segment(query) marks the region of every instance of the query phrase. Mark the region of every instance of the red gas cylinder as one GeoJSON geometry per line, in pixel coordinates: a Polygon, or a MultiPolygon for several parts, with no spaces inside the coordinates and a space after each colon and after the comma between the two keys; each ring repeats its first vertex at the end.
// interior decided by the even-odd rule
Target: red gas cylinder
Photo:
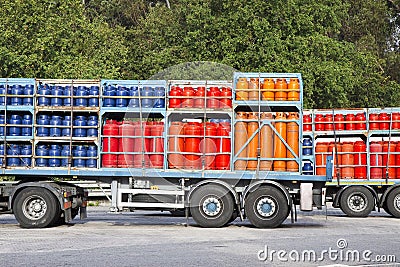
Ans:
{"type": "Polygon", "coordinates": [[[182,99],[181,106],[183,108],[193,108],[194,106],[194,97],[196,92],[195,91],[192,87],[184,87],[182,94],[182,95],[184,98],[182,99]]]}
{"type": "Polygon", "coordinates": [[[343,114],[335,114],[334,118],[335,128],[336,131],[343,131],[345,128],[344,124],[343,121],[344,123],[344,118],[343,114]]]}
{"type": "Polygon", "coordinates": [[[397,130],[400,129],[400,113],[392,113],[392,128],[393,130],[397,130]]]}
{"type": "Polygon", "coordinates": [[[215,109],[219,108],[220,104],[219,106],[220,99],[219,98],[221,94],[220,89],[217,87],[210,87],[208,91],[207,92],[207,108],[211,108],[215,109]]]}
{"type": "Polygon", "coordinates": [[[171,122],[169,129],[168,149],[169,153],[168,154],[168,158],[169,168],[177,168],[179,169],[184,167],[184,163],[185,159],[184,155],[180,152],[184,152],[184,124],[181,122],[171,122]],[[171,152],[175,152],[176,153],[171,153],[171,152]]]}
{"type": "Polygon", "coordinates": [[[383,149],[381,144],[379,143],[381,142],[371,142],[370,147],[370,167],[371,165],[370,172],[370,178],[373,179],[379,179],[383,178],[382,167],[382,153],[383,149]]]}
{"type": "Polygon", "coordinates": [[[146,152],[150,152],[150,148],[151,138],[147,138],[145,137],[151,136],[151,127],[153,126],[144,121],[143,121],[134,125],[135,131],[135,139],[134,148],[133,148],[136,153],[134,156],[134,167],[137,168],[142,168],[149,167],[149,156],[146,152]]]}
{"type": "Polygon", "coordinates": [[[202,164],[204,161],[204,169],[207,170],[214,170],[215,168],[215,160],[217,153],[217,137],[216,139],[217,133],[217,126],[215,123],[207,122],[205,127],[205,135],[203,140],[203,137],[200,143],[200,152],[205,154],[202,158],[202,164]]]}
{"type": "Polygon", "coordinates": [[[400,178],[400,142],[398,142],[396,146],[396,153],[399,153],[397,154],[396,155],[396,165],[399,166],[395,169],[397,169],[396,172],[396,178],[400,178]]]}
{"type": "Polygon", "coordinates": [[[201,162],[200,155],[194,153],[200,153],[200,145],[202,133],[202,127],[197,123],[187,123],[184,127],[185,139],[184,152],[192,153],[194,154],[185,154],[186,161],[185,162],[185,169],[201,169],[201,162]]]}
{"type": "Polygon", "coordinates": [[[312,119],[310,114],[306,115],[303,115],[303,131],[312,131],[312,119]]]}
{"type": "Polygon", "coordinates": [[[345,129],[345,130],[352,131],[350,130],[355,130],[356,128],[356,126],[354,122],[356,120],[356,116],[353,114],[347,114],[346,117],[345,122],[346,120],[345,129]]]}
{"type": "Polygon", "coordinates": [[[325,129],[325,124],[324,126],[325,119],[323,115],[321,114],[316,114],[315,117],[315,130],[318,131],[324,131],[325,129]]]}
{"type": "MultiPolygon", "coordinates": [[[[107,120],[105,125],[103,127],[103,135],[108,136],[103,138],[103,152],[107,153],[108,152],[119,152],[119,139],[118,141],[119,129],[118,122],[114,120],[107,120]]],[[[117,167],[117,154],[103,154],[102,159],[102,166],[108,168],[113,167],[117,167]]]]}
{"type": "Polygon", "coordinates": [[[379,130],[380,126],[379,121],[378,123],[379,118],[379,115],[377,114],[369,114],[369,130],[379,130]]]}
{"type": "Polygon", "coordinates": [[[196,91],[194,103],[194,107],[197,108],[203,108],[205,107],[205,103],[206,89],[205,87],[198,87],[196,91]]]}
{"type": "Polygon", "coordinates": [[[182,92],[181,88],[173,86],[172,86],[170,91],[169,94],[169,108],[179,108],[181,105],[181,98],[179,98],[180,97],[182,96],[182,92]],[[178,97],[178,98],[174,98],[177,97],[178,97]]]}
{"type": "Polygon", "coordinates": [[[360,113],[356,114],[356,118],[357,124],[356,122],[355,129],[358,130],[366,130],[366,118],[364,113],[360,113]]]}
{"type": "Polygon", "coordinates": [[[119,125],[119,152],[121,152],[124,154],[118,154],[118,167],[123,168],[133,167],[134,159],[134,157],[132,153],[133,151],[135,138],[134,140],[135,130],[133,123],[128,121],[124,121],[123,123],[119,125]]]}
{"type": "Polygon", "coordinates": [[[334,163],[334,171],[333,175],[336,179],[338,171],[340,172],[340,167],[341,169],[340,165],[342,165],[342,153],[341,155],[342,150],[342,146],[340,143],[330,142],[328,146],[328,151],[330,155],[333,155],[334,163]],[[335,149],[335,153],[333,153],[334,151],[335,149]],[[336,152],[337,150],[337,154],[336,152]],[[339,167],[337,167],[338,165],[339,167]]]}
{"type": "Polygon", "coordinates": [[[320,143],[317,143],[315,148],[316,166],[316,174],[319,175],[326,175],[326,164],[328,152],[328,143],[324,142],[320,143]]]}
{"type": "Polygon", "coordinates": [[[342,159],[341,177],[350,179],[354,178],[354,144],[351,142],[346,142],[342,144],[342,159]]]}
{"type": "Polygon", "coordinates": [[[221,122],[217,128],[217,134],[218,138],[216,143],[217,147],[217,152],[222,154],[217,154],[216,159],[216,169],[221,170],[229,170],[230,168],[230,160],[231,144],[231,140],[229,136],[231,131],[231,124],[228,122],[221,122]]]}
{"type": "Polygon", "coordinates": [[[389,145],[389,142],[384,142],[383,147],[383,166],[382,173],[383,171],[383,176],[386,177],[386,171],[388,171],[388,178],[392,179],[396,178],[396,167],[395,169],[396,163],[396,155],[394,154],[396,151],[396,147],[397,143],[393,142],[392,141],[389,145]],[[385,167],[388,166],[388,169],[385,167]]]}
{"type": "Polygon", "coordinates": [[[227,87],[223,87],[222,86],[221,91],[220,108],[231,108],[232,106],[232,92],[231,88],[227,87]]]}
{"type": "Polygon", "coordinates": [[[326,114],[325,117],[325,131],[332,131],[334,130],[333,125],[333,115],[331,114],[326,114]]]}
{"type": "Polygon", "coordinates": [[[382,130],[389,130],[390,126],[390,115],[389,115],[386,113],[380,113],[378,117],[379,121],[380,121],[379,125],[379,129],[382,130]]]}
{"type": "Polygon", "coordinates": [[[153,137],[150,141],[150,149],[151,153],[155,153],[149,156],[150,160],[151,167],[156,168],[162,168],[164,163],[164,158],[163,154],[164,150],[164,140],[163,136],[164,126],[162,122],[155,124],[151,127],[151,136],[153,137]]]}
{"type": "Polygon", "coordinates": [[[354,165],[356,165],[355,170],[355,178],[360,179],[366,179],[367,177],[367,166],[366,168],[367,163],[366,144],[362,141],[358,141],[354,143],[354,165]]]}

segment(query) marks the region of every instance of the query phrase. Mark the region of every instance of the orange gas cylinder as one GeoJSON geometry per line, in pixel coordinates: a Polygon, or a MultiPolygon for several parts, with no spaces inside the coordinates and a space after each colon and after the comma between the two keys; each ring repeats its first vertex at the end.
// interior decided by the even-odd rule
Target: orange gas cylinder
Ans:
{"type": "Polygon", "coordinates": [[[310,114],[306,115],[303,115],[303,131],[312,131],[312,119],[310,114]]]}
{"type": "Polygon", "coordinates": [[[297,78],[290,78],[289,84],[288,85],[288,89],[292,91],[289,91],[288,94],[288,100],[291,101],[299,101],[300,99],[300,86],[299,79],[297,78]]]}
{"type": "Polygon", "coordinates": [[[382,145],[383,158],[382,156],[383,162],[383,166],[382,173],[383,171],[383,176],[386,177],[386,173],[388,173],[388,178],[392,179],[396,178],[396,167],[395,169],[396,163],[396,155],[394,154],[396,151],[396,147],[397,143],[393,142],[384,142],[383,147],[382,145]]]}
{"type": "Polygon", "coordinates": [[[178,97],[181,97],[182,95],[182,89],[178,87],[172,86],[170,91],[169,94],[169,108],[179,108],[181,105],[181,98],[178,97]],[[177,98],[175,98],[176,96],[177,98]]]}
{"type": "Polygon", "coordinates": [[[207,92],[207,108],[210,108],[215,109],[219,108],[219,104],[220,100],[219,98],[221,94],[220,89],[217,87],[210,87],[208,91],[207,92]]]}
{"type": "Polygon", "coordinates": [[[150,161],[151,167],[156,168],[162,168],[164,163],[164,158],[163,154],[164,150],[164,141],[163,136],[164,126],[163,121],[152,126],[151,131],[151,136],[153,137],[151,140],[150,149],[151,153],[155,153],[150,155],[150,161]]]}
{"type": "Polygon", "coordinates": [[[134,157],[132,153],[133,151],[135,141],[134,137],[135,133],[135,129],[134,124],[128,121],[124,121],[123,123],[119,125],[119,136],[122,138],[119,138],[119,149],[122,153],[118,155],[118,167],[123,168],[133,167],[134,165],[134,157]]]}
{"type": "Polygon", "coordinates": [[[379,130],[380,126],[378,121],[379,119],[379,115],[377,114],[369,114],[369,130],[379,130]]]}
{"type": "Polygon", "coordinates": [[[324,131],[325,129],[325,124],[324,126],[325,119],[323,115],[321,114],[316,114],[315,117],[315,130],[318,131],[324,131]]]}
{"type": "Polygon", "coordinates": [[[328,152],[330,152],[329,155],[332,155],[334,160],[334,171],[333,175],[336,179],[338,171],[340,171],[340,165],[342,164],[342,153],[341,155],[342,150],[342,146],[340,143],[330,142],[328,145],[328,152]],[[335,153],[333,153],[334,151],[335,149],[335,153]],[[337,154],[336,152],[337,150],[337,154]],[[339,167],[337,167],[338,165],[339,167]]]}
{"type": "Polygon", "coordinates": [[[182,95],[184,98],[182,99],[181,106],[183,108],[192,108],[194,107],[194,103],[195,91],[192,87],[184,87],[182,94],[182,95]]]}
{"type": "Polygon", "coordinates": [[[320,142],[322,143],[317,143],[315,148],[316,166],[316,174],[319,175],[326,175],[326,166],[328,151],[328,143],[324,142],[320,142]]]}
{"type": "Polygon", "coordinates": [[[382,153],[383,149],[381,143],[379,142],[371,142],[370,147],[370,178],[373,179],[379,179],[383,178],[382,165],[382,153]]]}
{"type": "Polygon", "coordinates": [[[278,78],[276,81],[275,86],[276,91],[275,92],[275,100],[278,101],[286,101],[287,99],[287,84],[286,79],[282,78],[278,78]]]}
{"type": "Polygon", "coordinates": [[[325,131],[332,131],[334,130],[333,125],[333,115],[331,114],[326,114],[325,117],[325,131]]]}
{"type": "Polygon", "coordinates": [[[239,78],[236,85],[236,100],[243,101],[248,100],[249,98],[249,94],[248,92],[249,86],[248,82],[246,78],[239,78]]]}
{"type": "MultiPolygon", "coordinates": [[[[289,146],[295,153],[295,155],[293,155],[288,149],[287,152],[287,157],[289,158],[293,158],[298,157],[299,153],[299,126],[297,122],[288,122],[287,125],[287,138],[286,140],[289,146]]],[[[297,162],[295,161],[288,161],[287,164],[287,171],[291,171],[294,172],[299,171],[299,166],[297,162]]],[[[298,113],[296,112],[290,112],[288,118],[288,120],[298,120],[299,118],[298,113]]]]}
{"type": "Polygon", "coordinates": [[[216,159],[216,169],[221,170],[229,170],[230,168],[230,163],[231,141],[230,137],[231,128],[231,124],[228,122],[221,122],[217,128],[217,136],[219,137],[217,140],[217,152],[222,154],[217,154],[216,159]]]}
{"type": "Polygon", "coordinates": [[[220,108],[231,108],[232,106],[232,92],[231,88],[227,87],[223,87],[222,86],[221,91],[220,108]]]}
{"type": "Polygon", "coordinates": [[[204,87],[198,87],[196,91],[194,103],[194,107],[197,108],[204,108],[205,106],[206,101],[205,100],[206,92],[206,88],[204,87]]]}
{"type": "Polygon", "coordinates": [[[356,118],[355,118],[357,122],[355,126],[355,129],[358,130],[366,130],[367,126],[366,128],[366,117],[364,113],[358,113],[357,115],[356,113],[356,118]]]}
{"type": "Polygon", "coordinates": [[[399,153],[397,154],[396,155],[396,164],[398,167],[396,169],[396,178],[398,178],[399,180],[400,176],[400,142],[398,142],[396,146],[396,153],[399,153]]]}
{"type": "MultiPolygon", "coordinates": [[[[278,112],[276,113],[275,122],[275,129],[279,133],[274,135],[274,158],[287,158],[287,149],[285,145],[282,141],[281,138],[286,141],[287,129],[287,123],[281,120],[286,120],[286,114],[283,112],[278,112]]],[[[274,160],[273,167],[274,165],[274,171],[286,171],[286,161],[280,160],[274,160]]]]}
{"type": "Polygon", "coordinates": [[[400,113],[392,113],[392,128],[393,130],[397,130],[400,129],[400,113]]]}
{"type": "MultiPolygon", "coordinates": [[[[263,158],[269,158],[273,159],[274,155],[273,131],[270,125],[265,125],[261,128],[260,137],[260,157],[263,158]]],[[[260,163],[260,170],[264,171],[268,171],[272,169],[272,165],[273,161],[272,160],[261,160],[260,163]]],[[[273,117],[272,113],[266,112],[261,113],[261,118],[262,122],[266,122],[267,121],[272,122],[273,118],[273,117]]]]}
{"type": "MultiPolygon", "coordinates": [[[[247,147],[244,146],[247,141],[248,136],[247,135],[247,122],[242,121],[238,121],[235,123],[234,132],[234,146],[235,156],[239,158],[246,158],[247,156],[247,147]]],[[[240,160],[236,160],[234,164],[235,170],[246,170],[247,165],[247,161],[242,159],[238,159],[240,160]]],[[[247,119],[247,114],[244,112],[238,112],[236,116],[237,121],[238,120],[243,120],[247,119]]]]}
{"type": "MultiPolygon", "coordinates": [[[[258,139],[258,135],[257,131],[259,127],[257,120],[258,120],[258,114],[256,113],[248,113],[248,119],[254,121],[249,121],[247,124],[247,134],[249,139],[251,138],[254,133],[256,133],[254,136],[249,143],[247,149],[247,158],[252,158],[257,158],[257,152],[259,144],[258,139]]],[[[248,162],[247,166],[247,170],[256,170],[257,168],[258,161],[253,159],[251,160],[249,159],[248,162]]]]}
{"type": "Polygon", "coordinates": [[[103,127],[103,135],[109,137],[105,137],[104,136],[102,144],[103,143],[102,147],[105,154],[103,154],[102,159],[102,166],[108,168],[113,167],[117,167],[117,154],[106,154],[108,153],[112,153],[119,152],[119,142],[118,138],[119,132],[119,127],[117,121],[113,120],[107,120],[104,126],[103,127]]]}
{"type": "Polygon", "coordinates": [[[274,92],[275,84],[273,79],[271,78],[265,78],[262,87],[262,100],[270,101],[274,101],[275,95],[274,97],[274,92]]]}
{"type": "Polygon", "coordinates": [[[366,179],[367,177],[367,166],[366,168],[367,163],[366,144],[362,141],[358,141],[354,143],[354,165],[356,165],[355,170],[355,178],[358,179],[366,179]]]}
{"type": "Polygon", "coordinates": [[[201,140],[200,145],[200,152],[205,154],[202,158],[202,163],[204,163],[204,169],[207,170],[215,170],[215,161],[217,150],[217,143],[216,145],[217,139],[216,140],[217,132],[217,126],[215,123],[207,122],[205,126],[205,134],[204,139],[201,140]]]}
{"type": "Polygon", "coordinates": [[[378,117],[379,121],[380,121],[379,125],[379,129],[382,130],[389,130],[390,126],[390,114],[384,113],[380,113],[378,117]]]}
{"type": "Polygon", "coordinates": [[[168,151],[169,151],[168,158],[169,168],[183,168],[184,166],[185,156],[180,152],[184,152],[184,139],[182,135],[184,135],[184,124],[181,122],[171,122],[171,124],[169,128],[168,151]],[[177,152],[175,153],[170,153],[172,152],[177,152]]]}
{"type": "Polygon", "coordinates": [[[185,169],[201,169],[202,165],[200,155],[199,156],[200,150],[200,143],[202,139],[203,133],[203,129],[200,123],[194,123],[190,122],[184,126],[185,140],[184,151],[187,153],[194,153],[192,154],[185,154],[185,169]]]}
{"type": "Polygon", "coordinates": [[[356,120],[356,116],[353,114],[347,114],[346,117],[345,122],[346,120],[345,129],[345,130],[352,131],[350,130],[354,130],[356,129],[354,121],[356,120]]]}
{"type": "Polygon", "coordinates": [[[249,92],[249,100],[259,100],[259,94],[260,88],[259,79],[257,78],[250,78],[249,87],[250,91],[249,92]]]}
{"type": "Polygon", "coordinates": [[[335,114],[334,118],[335,128],[336,131],[343,131],[345,128],[345,126],[343,122],[344,122],[344,118],[343,114],[335,114]]]}
{"type": "Polygon", "coordinates": [[[341,174],[341,178],[347,179],[351,179],[354,178],[354,144],[351,142],[346,142],[342,144],[342,163],[341,174]]]}

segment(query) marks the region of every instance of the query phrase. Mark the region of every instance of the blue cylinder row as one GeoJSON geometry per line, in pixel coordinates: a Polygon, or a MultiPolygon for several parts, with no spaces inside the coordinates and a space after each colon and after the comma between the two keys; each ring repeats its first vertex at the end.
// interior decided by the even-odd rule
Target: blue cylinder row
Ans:
{"type": "MultiPolygon", "coordinates": [[[[0,155],[3,156],[5,155],[5,151],[6,149],[7,160],[6,161],[6,165],[10,167],[30,167],[32,164],[32,145],[27,145],[9,144],[6,146],[7,150],[4,144],[0,144],[0,155]]],[[[2,166],[4,163],[4,157],[0,157],[0,165],[2,166]]]]}
{"type": "Polygon", "coordinates": [[[0,126],[0,136],[4,136],[6,132],[7,137],[8,136],[31,136],[32,134],[32,116],[31,114],[27,114],[23,115],[13,114],[8,116],[7,120],[4,114],[0,114],[0,124],[4,124],[7,122],[8,126],[7,127],[7,131],[5,126],[0,126]]]}
{"type": "Polygon", "coordinates": [[[99,107],[99,98],[98,100],[99,92],[99,86],[92,86],[88,87],[84,86],[73,87],[69,86],[50,86],[46,84],[38,88],[38,106],[71,106],[71,104],[78,107],[99,107]]]}
{"type": "MultiPolygon", "coordinates": [[[[69,158],[71,155],[70,145],[63,145],[61,146],[56,144],[46,145],[40,145],[36,146],[36,167],[68,167],[70,163],[69,162],[69,158]]],[[[72,167],[83,168],[97,168],[97,147],[94,145],[85,146],[81,145],[72,146],[72,167]]]]}
{"type": "Polygon", "coordinates": [[[18,106],[23,105],[31,106],[33,105],[33,101],[34,85],[29,84],[27,85],[12,85],[7,87],[3,84],[0,84],[0,95],[4,96],[0,96],[0,105],[5,105],[6,103],[6,97],[3,95],[7,95],[7,104],[12,105],[18,106]]]}
{"type": "Polygon", "coordinates": [[[304,163],[304,164],[302,168],[302,173],[305,175],[313,175],[313,167],[311,163],[308,162],[304,163]]]}
{"type": "Polygon", "coordinates": [[[165,87],[154,87],[156,88],[146,86],[140,89],[136,86],[129,87],[121,86],[116,87],[109,85],[104,88],[103,95],[103,107],[130,107],[137,108],[141,106],[143,108],[165,108],[165,87]]]}
{"type": "Polygon", "coordinates": [[[86,117],[87,116],[75,116],[71,121],[71,116],[67,115],[63,117],[56,115],[49,116],[49,115],[42,114],[42,115],[37,116],[37,130],[36,135],[40,137],[59,137],[63,136],[66,137],[71,136],[71,123],[73,126],[73,136],[78,137],[98,137],[98,116],[94,115],[86,117]],[[40,125],[46,126],[50,125],[53,127],[40,127],[40,125]]]}

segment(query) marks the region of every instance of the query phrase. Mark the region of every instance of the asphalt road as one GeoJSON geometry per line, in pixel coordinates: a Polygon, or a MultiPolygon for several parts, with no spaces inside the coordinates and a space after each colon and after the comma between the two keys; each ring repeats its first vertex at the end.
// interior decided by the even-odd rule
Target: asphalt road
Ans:
{"type": "Polygon", "coordinates": [[[0,266],[180,266],[324,266],[333,264],[375,266],[379,264],[385,266],[400,266],[400,219],[390,218],[387,214],[374,212],[369,218],[348,218],[338,210],[328,209],[326,217],[325,211],[315,211],[311,213],[299,213],[298,223],[292,224],[289,219],[281,227],[274,229],[258,229],[251,226],[248,221],[237,220],[228,226],[220,229],[206,229],[198,227],[189,218],[189,226],[185,228],[185,218],[173,217],[168,213],[144,211],[116,213],[108,213],[107,207],[89,207],[89,218],[82,220],[76,219],[71,224],[45,229],[20,229],[13,215],[0,215],[0,266]]]}

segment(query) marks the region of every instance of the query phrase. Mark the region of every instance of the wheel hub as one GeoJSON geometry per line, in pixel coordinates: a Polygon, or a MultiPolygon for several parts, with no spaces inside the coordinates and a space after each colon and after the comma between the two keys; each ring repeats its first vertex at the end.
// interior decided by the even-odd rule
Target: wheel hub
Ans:
{"type": "Polygon", "coordinates": [[[349,198],[348,203],[349,208],[354,211],[360,211],[364,210],[367,206],[367,202],[365,198],[359,195],[354,195],[349,198]]]}
{"type": "Polygon", "coordinates": [[[398,210],[400,211],[400,194],[398,194],[394,199],[394,207],[398,210]]]}
{"type": "Polygon", "coordinates": [[[31,220],[37,220],[43,217],[45,214],[47,210],[47,205],[45,201],[39,196],[32,196],[28,198],[23,202],[23,212],[26,217],[31,220]]]}
{"type": "Polygon", "coordinates": [[[202,207],[204,213],[209,216],[215,216],[221,212],[222,205],[221,204],[220,200],[214,197],[209,197],[204,200],[202,207]]]}
{"type": "Polygon", "coordinates": [[[272,216],[275,213],[276,209],[276,205],[272,198],[267,197],[263,197],[258,201],[256,205],[257,211],[260,215],[264,217],[268,217],[272,216]]]}

